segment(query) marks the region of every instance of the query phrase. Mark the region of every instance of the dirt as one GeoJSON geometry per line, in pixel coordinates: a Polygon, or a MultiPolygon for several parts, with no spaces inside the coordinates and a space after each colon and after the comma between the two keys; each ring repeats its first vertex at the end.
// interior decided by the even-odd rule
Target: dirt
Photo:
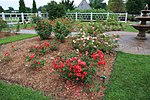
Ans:
{"type": "MultiPolygon", "coordinates": [[[[96,99],[102,100],[104,95],[103,92],[106,88],[105,84],[107,84],[108,81],[112,71],[112,67],[115,60],[115,54],[107,55],[105,55],[105,59],[108,63],[105,65],[103,70],[97,72],[97,76],[99,80],[99,83],[101,83],[101,92],[98,93],[94,92],[90,93],[87,89],[88,86],[85,86],[81,84],[75,84],[71,82],[67,81],[65,81],[62,79],[57,76],[59,76],[56,72],[51,65],[52,59],[50,58],[56,57],[60,52],[65,55],[73,49],[71,43],[71,39],[67,39],[65,43],[61,43],[59,47],[59,50],[55,51],[50,51],[40,58],[46,60],[46,64],[44,66],[41,70],[35,70],[31,69],[29,63],[25,61],[27,55],[33,54],[29,52],[30,47],[40,44],[41,44],[46,41],[48,42],[52,40],[52,38],[48,40],[40,40],[38,36],[33,38],[24,40],[4,45],[1,46],[0,51],[0,59],[6,52],[10,52],[10,56],[11,56],[13,60],[6,63],[0,62],[0,80],[4,80],[9,82],[12,83],[16,83],[22,86],[29,87],[34,88],[32,89],[43,91],[46,95],[50,95],[51,98],[55,100],[59,100],[57,99],[64,100],[98,100],[96,99]],[[102,79],[98,77],[101,76],[104,75],[107,77],[105,83],[104,83],[102,79]],[[11,48],[13,44],[14,48],[11,48]],[[13,49],[16,48],[15,50],[13,49]]],[[[96,69],[99,70],[99,69],[100,68],[96,69]]]]}
{"type": "Polygon", "coordinates": [[[13,33],[1,32],[0,35],[0,39],[3,38],[11,36],[14,36],[18,34],[13,33]]]}

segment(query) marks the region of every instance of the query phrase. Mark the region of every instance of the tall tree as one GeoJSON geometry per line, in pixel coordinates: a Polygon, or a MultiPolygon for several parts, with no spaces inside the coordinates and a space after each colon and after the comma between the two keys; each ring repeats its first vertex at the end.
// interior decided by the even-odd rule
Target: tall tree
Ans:
{"type": "Polygon", "coordinates": [[[30,7],[26,7],[26,11],[27,13],[31,13],[31,8],[30,7]]]}
{"type": "Polygon", "coordinates": [[[67,0],[63,0],[59,3],[64,5],[66,10],[74,10],[75,6],[74,8],[74,0],[73,1],[67,0]]]}
{"type": "Polygon", "coordinates": [[[47,9],[49,18],[52,19],[59,18],[65,15],[66,13],[64,5],[60,4],[56,4],[58,3],[54,1],[50,1],[52,2],[48,3],[47,9]]]}
{"type": "Polygon", "coordinates": [[[90,2],[90,6],[95,9],[100,9],[98,8],[106,9],[106,3],[103,3],[104,0],[89,0],[90,2]]]}
{"type": "Polygon", "coordinates": [[[0,6],[0,13],[5,11],[4,10],[2,7],[2,6],[0,6]]]}
{"type": "Polygon", "coordinates": [[[36,13],[37,11],[36,3],[35,0],[33,0],[33,4],[32,13],[36,13]]]}
{"type": "Polygon", "coordinates": [[[19,3],[19,12],[21,12],[25,13],[26,12],[26,8],[25,5],[24,0],[20,0],[19,3]]]}
{"type": "Polygon", "coordinates": [[[109,0],[108,5],[108,9],[114,12],[124,12],[125,10],[124,4],[123,0],[109,0]]]}
{"type": "Polygon", "coordinates": [[[128,0],[126,4],[126,8],[128,13],[135,14],[140,13],[141,10],[144,9],[144,2],[145,4],[144,0],[128,0]]]}

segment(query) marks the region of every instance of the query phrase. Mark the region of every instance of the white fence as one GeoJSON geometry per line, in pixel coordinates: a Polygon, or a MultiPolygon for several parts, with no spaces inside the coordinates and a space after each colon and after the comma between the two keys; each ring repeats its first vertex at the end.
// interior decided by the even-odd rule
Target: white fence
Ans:
{"type": "Polygon", "coordinates": [[[17,22],[24,23],[26,21],[31,21],[34,16],[38,16],[44,18],[48,18],[48,14],[46,13],[39,13],[41,12],[37,13],[2,13],[4,12],[0,13],[0,18],[1,16],[3,20],[4,20],[9,24],[14,24],[19,23],[17,22]]]}
{"type": "Polygon", "coordinates": [[[118,17],[118,21],[121,22],[127,22],[127,19],[128,13],[108,13],[110,12],[106,13],[91,13],[93,12],[89,13],[79,13],[75,12],[77,13],[67,13],[66,17],[74,19],[77,21],[77,20],[88,21],[104,20],[108,19],[111,15],[116,15],[118,17]]]}

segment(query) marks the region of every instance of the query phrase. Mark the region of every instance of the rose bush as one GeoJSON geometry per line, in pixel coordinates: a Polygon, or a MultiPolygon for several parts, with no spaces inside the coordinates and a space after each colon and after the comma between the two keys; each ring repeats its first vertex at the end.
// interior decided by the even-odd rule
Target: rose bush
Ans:
{"type": "Polygon", "coordinates": [[[41,39],[48,39],[51,34],[52,30],[52,27],[49,20],[45,19],[43,20],[39,20],[36,22],[36,26],[35,30],[36,30],[38,35],[39,35],[41,39]]]}

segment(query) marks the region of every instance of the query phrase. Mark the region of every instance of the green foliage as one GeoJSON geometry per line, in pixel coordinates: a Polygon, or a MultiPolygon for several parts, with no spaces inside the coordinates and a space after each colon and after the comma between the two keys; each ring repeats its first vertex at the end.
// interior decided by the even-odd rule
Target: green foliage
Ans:
{"type": "Polygon", "coordinates": [[[34,70],[38,68],[42,68],[44,66],[45,62],[45,60],[34,59],[31,63],[32,70],[33,68],[34,70]]]}
{"type": "Polygon", "coordinates": [[[16,29],[16,32],[19,32],[20,30],[20,25],[19,21],[18,21],[16,29]]]}
{"type": "Polygon", "coordinates": [[[33,0],[33,4],[32,13],[36,13],[37,11],[36,3],[35,0],[33,0]]]}
{"type": "Polygon", "coordinates": [[[90,6],[95,9],[101,9],[99,8],[106,9],[106,3],[103,3],[104,0],[90,0],[90,6]]]}
{"type": "Polygon", "coordinates": [[[117,56],[116,61],[113,68],[113,72],[109,81],[109,83],[107,86],[107,90],[106,88],[104,100],[149,100],[150,98],[149,94],[150,92],[150,76],[150,65],[148,64],[150,61],[150,56],[138,55],[129,54],[120,52],[118,52],[117,56]]]}
{"type": "Polygon", "coordinates": [[[48,3],[47,8],[49,19],[52,19],[59,18],[65,15],[66,14],[65,7],[65,6],[61,4],[58,4],[54,1],[50,1],[52,2],[48,3]]]}
{"type": "Polygon", "coordinates": [[[14,84],[7,83],[2,81],[0,81],[0,100],[30,100],[28,99],[32,100],[36,100],[34,99],[39,100],[50,100],[50,98],[43,95],[45,94],[42,92],[36,91],[30,88],[21,87],[21,86],[14,84]]]}
{"type": "Polygon", "coordinates": [[[3,28],[6,28],[7,24],[1,17],[0,19],[0,34],[3,28]]]}
{"type": "Polygon", "coordinates": [[[70,32],[69,27],[66,27],[68,26],[64,23],[58,20],[57,20],[54,26],[53,30],[55,33],[55,37],[62,42],[66,41],[65,40],[65,37],[69,36],[68,35],[71,31],[70,32]]]}
{"type": "Polygon", "coordinates": [[[109,0],[108,5],[108,9],[116,13],[123,12],[125,12],[125,8],[124,5],[123,0],[109,0]]]}
{"type": "Polygon", "coordinates": [[[44,19],[46,20],[38,20],[36,24],[36,28],[35,28],[37,32],[37,33],[40,37],[42,39],[48,39],[51,34],[52,30],[52,27],[49,21],[50,20],[44,19]]]}
{"type": "Polygon", "coordinates": [[[90,12],[95,13],[103,13],[110,12],[112,11],[108,11],[104,9],[99,8],[101,9],[94,9],[86,10],[76,9],[71,11],[67,11],[67,13],[73,13],[77,12],[84,13],[92,13],[90,12]]]}
{"type": "Polygon", "coordinates": [[[144,9],[144,0],[128,0],[126,4],[126,8],[128,13],[133,14],[140,13],[141,10],[144,9]]]}
{"type": "Polygon", "coordinates": [[[53,39],[54,40],[50,41],[50,50],[54,51],[58,50],[59,46],[59,42],[57,40],[53,39]]]}
{"type": "Polygon", "coordinates": [[[81,52],[85,53],[87,51],[91,54],[97,51],[97,50],[101,50],[106,53],[108,53],[112,52],[113,48],[117,46],[118,45],[117,42],[118,36],[116,35],[111,36],[102,34],[97,35],[93,36],[89,36],[91,35],[88,33],[82,32],[76,37],[78,38],[74,39],[72,43],[75,50],[79,50],[79,52],[81,52]]]}
{"type": "Polygon", "coordinates": [[[0,13],[4,12],[4,10],[2,6],[0,6],[0,13]]]}
{"type": "Polygon", "coordinates": [[[65,6],[66,11],[69,10],[74,10],[75,6],[74,8],[74,1],[67,0],[63,0],[59,3],[65,6]]]}
{"type": "Polygon", "coordinates": [[[24,0],[20,0],[19,3],[19,12],[21,13],[23,13],[21,12],[26,13],[26,9],[25,5],[24,0]]]}

